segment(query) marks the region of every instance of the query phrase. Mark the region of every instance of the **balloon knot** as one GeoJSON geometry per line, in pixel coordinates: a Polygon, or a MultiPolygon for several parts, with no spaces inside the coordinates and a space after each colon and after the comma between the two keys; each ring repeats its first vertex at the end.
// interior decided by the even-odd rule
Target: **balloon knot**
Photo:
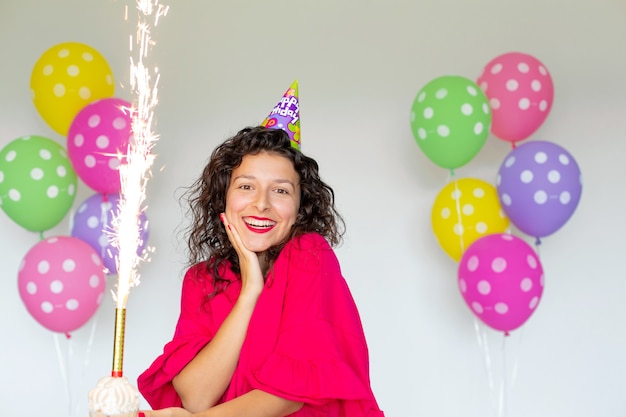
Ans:
{"type": "Polygon", "coordinates": [[[505,337],[510,336],[510,335],[509,331],[505,331],[504,334],[505,337]]]}
{"type": "Polygon", "coordinates": [[[541,242],[540,238],[537,237],[535,243],[536,246],[540,246],[542,242],[541,242]]]}
{"type": "Polygon", "coordinates": [[[66,332],[65,335],[67,339],[70,339],[71,338],[71,334],[68,332],[66,332]]]}

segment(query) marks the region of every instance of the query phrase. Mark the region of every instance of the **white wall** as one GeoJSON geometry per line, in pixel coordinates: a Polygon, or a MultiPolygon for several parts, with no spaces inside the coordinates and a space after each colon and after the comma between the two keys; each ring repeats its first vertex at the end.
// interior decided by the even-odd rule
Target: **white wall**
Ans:
{"type": "MultiPolygon", "coordinates": [[[[148,193],[148,214],[152,227],[150,244],[157,249],[151,261],[141,266],[142,284],[133,290],[128,304],[124,372],[133,383],[171,336],[177,313],[184,252],[175,232],[183,219],[176,198],[178,188],[195,179],[213,147],[242,126],[259,123],[294,79],[300,80],[303,150],[319,161],[324,178],[333,186],[349,231],[338,255],[361,312],[370,348],[372,385],[386,416],[572,416],[624,416],[626,375],[626,269],[623,262],[626,229],[624,218],[626,179],[622,168],[626,145],[626,7],[621,0],[433,1],[420,0],[212,1],[172,1],[170,13],[152,33],[157,43],[149,58],[162,74],[157,112],[157,160],[148,193]],[[430,226],[430,208],[448,173],[432,164],[415,144],[410,131],[409,110],[418,89],[440,75],[461,75],[474,79],[490,59],[509,51],[527,52],[545,62],[555,82],[555,101],[548,120],[532,138],[556,142],[573,153],[584,175],[583,198],[570,221],[541,245],[541,257],[546,274],[546,290],[536,314],[504,342],[502,334],[475,324],[456,287],[456,264],[439,248],[430,226]],[[501,397],[489,384],[515,372],[514,385],[506,389],[506,413],[493,409],[501,397]],[[488,354],[479,347],[479,335],[486,337],[488,354]]],[[[17,269],[21,259],[39,239],[0,213],[0,301],[0,416],[86,416],[86,393],[111,370],[114,305],[109,295],[90,322],[67,339],[43,328],[27,312],[17,292],[17,269]]],[[[0,0],[0,148],[21,135],[38,134],[66,143],[43,122],[32,104],[29,87],[31,69],[43,51],[60,42],[75,41],[89,44],[105,55],[117,78],[116,96],[128,99],[128,37],[134,28],[123,20],[125,2],[110,0],[0,0]]],[[[492,181],[510,145],[491,136],[480,154],[456,174],[492,181]]],[[[68,219],[44,235],[69,234],[68,219]]],[[[81,184],[76,204],[92,193],[81,184]]]]}

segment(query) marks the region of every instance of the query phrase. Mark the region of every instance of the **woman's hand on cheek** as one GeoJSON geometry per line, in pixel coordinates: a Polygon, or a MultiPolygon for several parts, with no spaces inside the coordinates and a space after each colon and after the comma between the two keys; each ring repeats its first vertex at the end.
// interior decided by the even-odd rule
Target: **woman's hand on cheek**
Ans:
{"type": "Polygon", "coordinates": [[[224,213],[219,215],[225,227],[229,240],[238,254],[240,266],[242,283],[242,294],[245,292],[257,297],[260,295],[264,285],[264,281],[260,265],[259,259],[256,253],[250,250],[246,247],[234,225],[231,224],[224,213]]]}

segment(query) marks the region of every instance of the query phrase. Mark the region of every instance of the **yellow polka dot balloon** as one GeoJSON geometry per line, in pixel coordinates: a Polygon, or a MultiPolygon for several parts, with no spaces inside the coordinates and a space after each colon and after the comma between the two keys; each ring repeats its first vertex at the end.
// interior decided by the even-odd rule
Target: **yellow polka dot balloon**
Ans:
{"type": "Polygon", "coordinates": [[[464,178],[449,182],[439,193],[432,207],[431,218],[433,231],[442,249],[454,260],[458,262],[467,248],[477,239],[490,234],[505,232],[510,223],[500,204],[496,188],[487,182],[473,178],[464,178]]]}
{"type": "Polygon", "coordinates": [[[85,44],[74,42],[67,42],[53,46],[43,53],[32,70],[30,84],[34,105],[42,118],[52,129],[63,136],[67,135],[70,126],[77,113],[88,104],[100,99],[112,97],[115,91],[113,74],[106,60],[97,50],[85,44]]]}

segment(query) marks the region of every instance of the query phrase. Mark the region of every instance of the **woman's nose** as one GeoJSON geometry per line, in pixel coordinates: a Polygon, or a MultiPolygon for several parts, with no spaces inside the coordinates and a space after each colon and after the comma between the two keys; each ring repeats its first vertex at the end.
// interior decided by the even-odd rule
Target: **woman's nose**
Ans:
{"type": "Polygon", "coordinates": [[[270,202],[268,196],[266,192],[260,191],[262,192],[257,193],[254,203],[255,207],[260,211],[266,211],[270,206],[270,202]]]}

